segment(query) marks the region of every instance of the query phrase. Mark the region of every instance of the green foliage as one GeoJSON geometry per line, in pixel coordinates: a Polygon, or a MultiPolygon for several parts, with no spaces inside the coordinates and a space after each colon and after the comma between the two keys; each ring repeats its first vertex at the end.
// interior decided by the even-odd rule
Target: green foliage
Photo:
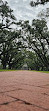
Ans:
{"type": "Polygon", "coordinates": [[[3,65],[3,69],[6,69],[7,65],[9,69],[21,67],[22,63],[20,60],[24,60],[20,58],[22,57],[21,54],[22,56],[21,52],[20,54],[22,46],[21,37],[21,31],[19,30],[12,31],[10,27],[11,27],[11,24],[15,24],[15,18],[13,14],[13,9],[12,11],[10,7],[9,7],[7,2],[3,2],[2,0],[0,2],[0,16],[1,20],[0,25],[0,56],[1,64],[3,65]]]}
{"type": "MultiPolygon", "coordinates": [[[[40,20],[36,19],[38,20],[34,20],[32,21],[32,25],[29,25],[29,22],[26,27],[24,27],[23,31],[25,32],[26,40],[27,40],[28,48],[29,49],[33,50],[36,54],[37,56],[37,60],[39,61],[36,61],[36,65],[37,63],[39,64],[40,68],[40,70],[49,70],[49,58],[48,60],[49,56],[49,32],[47,27],[46,22],[44,19],[40,20]],[[28,26],[30,26],[30,27],[28,30],[28,26]]],[[[36,70],[39,70],[37,66],[38,66],[39,65],[36,66],[37,65],[34,66],[38,69],[36,70]]],[[[31,60],[27,60],[30,62],[29,65],[31,62],[31,60]]],[[[26,23],[27,22],[24,22],[24,26],[26,23]]],[[[32,65],[31,64],[31,66],[32,66],[32,65]]]]}
{"type": "MultiPolygon", "coordinates": [[[[34,3],[34,0],[32,0],[30,3],[31,7],[38,7],[38,5],[44,5],[49,2],[49,0],[36,0],[34,3]]],[[[44,18],[45,18],[45,19],[49,17],[49,8],[46,8],[46,11],[45,8],[43,8],[42,11],[41,10],[37,16],[41,18],[39,19],[44,18]]]]}
{"type": "Polygon", "coordinates": [[[7,2],[6,1],[4,2],[1,0],[0,3],[0,17],[1,21],[0,25],[0,29],[6,29],[4,28],[10,29],[10,26],[16,22],[14,22],[16,19],[13,14],[13,9],[12,11],[10,7],[9,7],[7,2]]]}
{"type": "MultiPolygon", "coordinates": [[[[6,68],[7,64],[10,70],[11,68],[15,68],[16,67],[17,68],[18,66],[17,67],[15,65],[17,65],[20,62],[21,65],[21,62],[20,61],[21,61],[21,58],[22,56],[21,56],[21,48],[22,48],[22,44],[20,40],[20,37],[18,36],[18,34],[17,34],[20,31],[16,32],[16,31],[11,32],[11,31],[4,30],[4,32],[6,32],[6,33],[2,33],[3,35],[1,37],[4,37],[1,39],[1,41],[0,41],[0,59],[1,59],[1,62],[3,64],[3,68],[5,69],[6,68]],[[19,59],[17,60],[17,59],[19,59]],[[18,58],[17,57],[18,57],[18,58]]],[[[23,59],[22,60],[23,60],[23,59]]]]}
{"type": "Polygon", "coordinates": [[[25,63],[27,63],[28,69],[35,70],[44,70],[44,69],[43,65],[41,61],[35,52],[29,51],[27,51],[26,54],[25,63]]]}
{"type": "Polygon", "coordinates": [[[40,20],[37,19],[36,21],[35,18],[32,22],[32,25],[30,25],[28,20],[26,21],[20,21],[17,23],[16,23],[15,19],[16,20],[13,14],[13,10],[9,9],[11,8],[9,7],[7,2],[3,2],[2,0],[0,2],[0,20],[1,18],[0,27],[0,57],[1,67],[2,65],[3,69],[6,69],[6,67],[9,69],[21,69],[24,64],[27,63],[28,69],[35,70],[49,70],[49,33],[46,22],[44,19],[40,20]],[[16,24],[18,27],[19,25],[19,28],[14,30],[10,30],[12,29],[11,26],[12,24],[16,24]]]}
{"type": "Polygon", "coordinates": [[[32,0],[30,3],[30,4],[32,7],[36,6],[40,4],[44,5],[45,3],[49,2],[49,0],[38,0],[35,2],[32,0]]]}

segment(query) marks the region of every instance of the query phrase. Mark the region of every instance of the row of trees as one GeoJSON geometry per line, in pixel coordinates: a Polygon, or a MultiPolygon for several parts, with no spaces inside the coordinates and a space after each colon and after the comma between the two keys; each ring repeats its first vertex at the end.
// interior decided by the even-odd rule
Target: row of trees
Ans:
{"type": "Polygon", "coordinates": [[[32,25],[29,24],[29,21],[21,21],[17,22],[16,19],[13,14],[13,9],[12,11],[10,7],[9,7],[7,2],[3,2],[2,0],[0,2],[0,61],[2,65],[3,69],[6,69],[7,66],[9,69],[21,69],[23,65],[23,64],[27,63],[28,67],[28,69],[35,70],[49,70],[49,33],[47,25],[45,20],[44,19],[40,20],[36,19],[38,20],[33,20],[32,23],[32,25]],[[14,28],[10,28],[13,26],[14,23],[16,27],[17,26],[19,28],[12,29],[14,28]]]}
{"type": "MultiPolygon", "coordinates": [[[[34,59],[34,63],[38,62],[37,63],[37,67],[40,67],[40,69],[47,70],[49,70],[49,33],[48,28],[46,24],[46,21],[44,20],[40,20],[36,19],[38,20],[33,20],[32,23],[32,25],[29,24],[29,21],[25,21],[24,23],[22,22],[21,21],[19,25],[22,27],[23,32],[22,30],[23,34],[22,32],[23,39],[25,42],[23,43],[26,43],[26,47],[35,53],[34,57],[32,57],[32,61],[34,59]],[[35,57],[35,59],[33,58],[35,57]]],[[[31,55],[30,56],[31,58],[31,55]]]]}
{"type": "Polygon", "coordinates": [[[20,30],[16,30],[18,29],[14,30],[11,28],[13,25],[14,23],[16,26],[16,19],[13,14],[13,9],[12,11],[10,7],[9,7],[7,2],[3,2],[2,0],[0,2],[0,60],[4,70],[5,68],[6,70],[7,65],[9,69],[14,68],[20,68],[22,63],[23,63],[23,60],[24,56],[21,51],[22,46],[22,42],[20,41],[21,37],[21,33],[20,30]]]}

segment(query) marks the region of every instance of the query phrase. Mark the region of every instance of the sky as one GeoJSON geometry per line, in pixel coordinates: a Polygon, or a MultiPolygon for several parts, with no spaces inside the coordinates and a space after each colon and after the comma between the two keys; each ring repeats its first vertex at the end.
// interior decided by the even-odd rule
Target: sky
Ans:
{"type": "MultiPolygon", "coordinates": [[[[43,10],[47,11],[46,10],[46,8],[49,8],[49,3],[48,3],[43,6],[44,5],[40,6],[42,5],[38,5],[38,7],[34,8],[36,7],[31,7],[29,3],[30,3],[31,0],[6,0],[8,2],[9,6],[13,9],[15,17],[18,19],[16,20],[29,20],[30,22],[34,19],[36,19],[40,11],[41,12],[43,10]]],[[[48,23],[47,23],[49,26],[49,18],[47,18],[48,23]]],[[[2,0],[4,1],[6,1],[4,0],[2,0]]],[[[35,1],[36,0],[34,0],[34,1],[35,1]]]]}

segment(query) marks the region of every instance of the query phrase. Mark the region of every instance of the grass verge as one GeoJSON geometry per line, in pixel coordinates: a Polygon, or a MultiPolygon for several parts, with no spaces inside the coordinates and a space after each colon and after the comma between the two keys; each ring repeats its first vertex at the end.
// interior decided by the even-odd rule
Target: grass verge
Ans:
{"type": "Polygon", "coordinates": [[[0,69],[0,72],[7,71],[16,71],[16,70],[4,69],[0,69]]]}
{"type": "Polygon", "coordinates": [[[49,71],[43,71],[31,70],[33,71],[45,73],[49,73],[49,71]]]}
{"type": "MultiPolygon", "coordinates": [[[[0,69],[0,72],[7,71],[17,71],[19,70],[15,70],[5,69],[0,69]]],[[[45,73],[49,73],[49,71],[43,71],[31,70],[27,70],[30,71],[40,72],[45,73]]],[[[18,71],[22,71],[24,70],[20,70],[18,71]]]]}

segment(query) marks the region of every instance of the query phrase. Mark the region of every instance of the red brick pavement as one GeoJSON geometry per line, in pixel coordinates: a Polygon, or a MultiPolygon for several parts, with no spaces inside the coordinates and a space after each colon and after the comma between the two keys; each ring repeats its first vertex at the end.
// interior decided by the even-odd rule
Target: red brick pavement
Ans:
{"type": "Polygon", "coordinates": [[[49,111],[49,74],[42,73],[30,71],[12,71],[14,72],[10,71],[12,72],[0,72],[0,111],[49,111]]]}

